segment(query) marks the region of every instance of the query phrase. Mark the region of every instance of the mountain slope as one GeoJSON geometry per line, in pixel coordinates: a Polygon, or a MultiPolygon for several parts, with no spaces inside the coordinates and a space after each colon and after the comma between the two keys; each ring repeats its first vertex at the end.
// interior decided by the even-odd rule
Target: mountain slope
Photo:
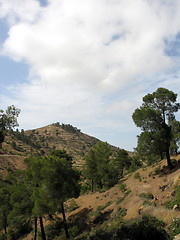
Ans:
{"type": "Polygon", "coordinates": [[[104,192],[100,193],[96,192],[81,196],[76,200],[80,208],[69,214],[70,216],[86,208],[95,210],[98,206],[107,205],[109,206],[102,211],[113,210],[111,216],[113,216],[119,207],[127,209],[127,213],[124,219],[130,219],[139,216],[139,209],[141,209],[140,214],[150,214],[164,221],[168,224],[171,222],[174,217],[180,217],[180,213],[178,210],[168,209],[166,207],[166,203],[173,200],[174,196],[175,186],[180,184],[180,155],[174,158],[177,160],[175,170],[169,171],[166,167],[166,160],[162,160],[162,161],[155,165],[144,168],[139,169],[135,172],[131,174],[126,175],[123,179],[121,179],[119,184],[108,190],[104,192]],[[122,182],[125,186],[124,190],[120,190],[122,182]]]}
{"type": "MultiPolygon", "coordinates": [[[[5,166],[9,160],[9,167],[14,169],[13,162],[16,162],[17,156],[23,156],[19,158],[19,167],[17,164],[17,168],[21,168],[22,162],[23,159],[30,155],[44,155],[48,154],[53,149],[65,150],[69,155],[73,157],[73,160],[76,166],[80,168],[83,166],[85,156],[89,151],[99,140],[96,138],[83,133],[78,129],[69,124],[63,124],[55,123],[50,125],[36,129],[24,131],[25,130],[17,131],[13,131],[9,132],[8,136],[6,136],[3,146],[4,151],[2,152],[9,156],[4,166],[5,166]]],[[[110,145],[113,151],[117,151],[118,148],[110,145]]],[[[2,166],[2,160],[1,160],[0,167],[2,166]]],[[[0,154],[0,159],[2,158],[0,154]]]]}

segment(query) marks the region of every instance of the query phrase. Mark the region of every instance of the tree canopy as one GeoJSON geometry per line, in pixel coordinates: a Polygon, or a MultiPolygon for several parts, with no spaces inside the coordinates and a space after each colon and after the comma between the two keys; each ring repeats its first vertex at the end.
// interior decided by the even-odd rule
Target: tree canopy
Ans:
{"type": "Polygon", "coordinates": [[[111,158],[112,154],[112,152],[109,145],[105,142],[98,141],[92,148],[89,152],[86,157],[85,170],[85,175],[87,178],[91,183],[91,191],[105,187],[105,188],[113,186],[118,180],[118,171],[115,167],[111,158]]]}
{"type": "Polygon", "coordinates": [[[18,110],[14,105],[11,106],[7,107],[7,109],[6,111],[2,110],[0,110],[0,147],[3,142],[4,142],[6,131],[11,129],[15,127],[16,126],[18,126],[17,117],[19,116],[20,112],[19,108],[18,110]]]}
{"type": "Polygon", "coordinates": [[[9,174],[6,182],[0,180],[0,198],[1,202],[0,211],[0,230],[4,230],[4,234],[7,236],[13,236],[13,239],[18,239],[19,235],[22,235],[32,230],[32,219],[34,226],[34,240],[37,239],[37,228],[40,226],[42,239],[46,240],[46,236],[43,222],[44,216],[52,216],[58,213],[62,213],[66,237],[69,238],[64,207],[64,202],[70,198],[78,197],[80,192],[80,176],[79,171],[72,166],[72,158],[63,150],[55,150],[50,153],[52,154],[45,157],[38,156],[30,156],[24,160],[27,167],[25,170],[17,170],[9,174]],[[40,224],[41,225],[36,224],[38,219],[40,224]]]}
{"type": "MultiPolygon", "coordinates": [[[[143,97],[143,103],[141,107],[136,109],[133,114],[132,117],[137,127],[140,127],[144,133],[143,138],[144,140],[146,136],[146,144],[148,140],[150,142],[148,145],[151,152],[155,151],[155,145],[160,144],[159,148],[161,152],[161,156],[164,152],[166,154],[167,161],[169,168],[173,168],[171,161],[169,152],[172,139],[173,139],[172,132],[171,122],[175,120],[175,114],[180,108],[180,104],[176,102],[177,94],[165,88],[159,88],[151,94],[149,93],[143,97]]],[[[141,142],[143,141],[138,141],[141,142]]]]}

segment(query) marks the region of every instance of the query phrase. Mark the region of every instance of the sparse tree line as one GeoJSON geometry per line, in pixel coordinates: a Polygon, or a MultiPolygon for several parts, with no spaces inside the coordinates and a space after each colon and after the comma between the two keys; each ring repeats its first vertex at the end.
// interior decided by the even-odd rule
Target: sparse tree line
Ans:
{"type": "Polygon", "coordinates": [[[60,127],[68,132],[73,133],[79,133],[81,130],[76,127],[75,127],[70,124],[65,124],[63,123],[61,124],[58,122],[53,124],[55,125],[53,126],[60,127]]]}
{"type": "MultiPolygon", "coordinates": [[[[28,135],[25,134],[23,128],[20,132],[18,129],[15,131],[11,130],[10,133],[13,139],[15,139],[21,141],[25,144],[30,146],[31,147],[36,149],[40,149],[41,147],[41,146],[37,141],[37,139],[35,135],[34,134],[28,135]]],[[[17,147],[15,142],[11,142],[15,145],[14,146],[15,150],[17,148],[19,147],[17,147]]]]}

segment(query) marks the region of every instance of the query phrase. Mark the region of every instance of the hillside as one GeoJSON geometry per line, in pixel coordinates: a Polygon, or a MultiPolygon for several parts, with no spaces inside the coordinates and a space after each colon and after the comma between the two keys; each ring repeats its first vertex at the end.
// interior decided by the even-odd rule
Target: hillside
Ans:
{"type": "MultiPolygon", "coordinates": [[[[3,149],[8,153],[12,155],[16,155],[20,155],[25,157],[31,154],[38,155],[42,155],[47,154],[53,149],[57,149],[66,150],[68,154],[72,156],[74,161],[77,166],[81,167],[84,161],[84,157],[88,152],[93,145],[99,140],[84,133],[83,133],[78,129],[69,124],[61,124],[57,123],[53,124],[47,126],[36,129],[24,131],[24,130],[20,131],[10,132],[8,136],[5,138],[5,142],[3,144],[3,149]]],[[[116,148],[112,146],[113,149],[118,149],[116,148]]],[[[17,158],[14,156],[12,156],[12,158],[17,158]]]]}
{"type": "MultiPolygon", "coordinates": [[[[165,224],[165,228],[168,232],[168,228],[174,219],[180,217],[180,211],[176,207],[168,208],[168,202],[173,202],[175,194],[175,186],[180,185],[180,155],[175,157],[176,161],[174,170],[169,171],[166,166],[166,159],[153,166],[149,166],[145,168],[142,168],[131,174],[126,175],[117,185],[106,191],[90,193],[79,196],[77,199],[69,200],[66,204],[68,222],[71,234],[75,236],[71,239],[83,239],[95,232],[95,230],[100,229],[104,230],[109,227],[117,224],[120,218],[124,215],[124,222],[147,214],[155,217],[159,220],[162,220],[165,224]],[[122,184],[125,186],[122,188],[122,184]]],[[[55,229],[57,222],[55,221],[60,221],[61,215],[59,215],[52,221],[46,220],[46,229],[55,229]]],[[[29,234],[24,240],[32,240],[32,234],[29,234]]],[[[61,237],[55,239],[66,239],[61,237]]],[[[58,228],[57,231],[61,231],[58,228]]],[[[96,239],[102,239],[101,237],[96,239]]]]}
{"type": "Polygon", "coordinates": [[[180,155],[174,158],[177,160],[175,169],[169,172],[166,166],[166,159],[153,166],[149,166],[144,168],[139,169],[131,174],[126,175],[123,179],[121,179],[119,184],[110,189],[106,191],[101,193],[97,192],[81,196],[76,200],[77,203],[80,207],[69,215],[70,216],[79,212],[84,209],[95,210],[99,206],[108,204],[108,207],[103,210],[103,212],[108,211],[112,211],[111,218],[116,212],[119,207],[127,209],[127,213],[124,219],[130,219],[138,216],[138,209],[142,209],[140,214],[150,214],[164,221],[169,225],[173,217],[180,217],[180,212],[176,210],[170,210],[165,207],[165,203],[173,200],[174,194],[174,186],[180,184],[180,155]],[[152,198],[147,196],[143,197],[140,195],[145,193],[146,194],[152,193],[152,198]],[[120,190],[122,182],[124,185],[124,189],[120,190]]]}

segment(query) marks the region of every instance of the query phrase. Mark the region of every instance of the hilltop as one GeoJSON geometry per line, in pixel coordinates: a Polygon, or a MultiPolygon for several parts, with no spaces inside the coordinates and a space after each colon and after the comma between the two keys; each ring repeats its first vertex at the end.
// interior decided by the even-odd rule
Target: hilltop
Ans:
{"type": "MultiPolygon", "coordinates": [[[[84,159],[84,157],[88,152],[92,146],[96,144],[99,140],[97,138],[93,137],[81,132],[81,130],[76,128],[69,124],[64,124],[54,123],[54,124],[31,130],[24,131],[24,130],[12,132],[9,132],[8,136],[5,138],[5,142],[3,144],[4,153],[12,155],[12,158],[16,158],[15,154],[16,155],[25,157],[31,155],[31,154],[36,155],[42,155],[47,154],[53,149],[57,149],[66,150],[67,153],[72,156],[76,166],[82,166],[84,159]]],[[[112,148],[117,149],[113,145],[112,148]]]]}
{"type": "MultiPolygon", "coordinates": [[[[25,169],[24,159],[30,155],[34,155],[38,156],[48,154],[53,149],[65,150],[73,159],[75,167],[81,168],[84,164],[84,159],[86,155],[93,146],[100,140],[87,134],[81,132],[81,130],[69,124],[61,124],[58,122],[40,128],[24,131],[26,130],[18,130],[9,132],[4,141],[2,145],[4,149],[0,151],[0,174],[5,175],[7,169],[15,170],[16,169],[25,169]]],[[[117,151],[119,149],[117,147],[110,145],[113,151],[117,151]]]]}

